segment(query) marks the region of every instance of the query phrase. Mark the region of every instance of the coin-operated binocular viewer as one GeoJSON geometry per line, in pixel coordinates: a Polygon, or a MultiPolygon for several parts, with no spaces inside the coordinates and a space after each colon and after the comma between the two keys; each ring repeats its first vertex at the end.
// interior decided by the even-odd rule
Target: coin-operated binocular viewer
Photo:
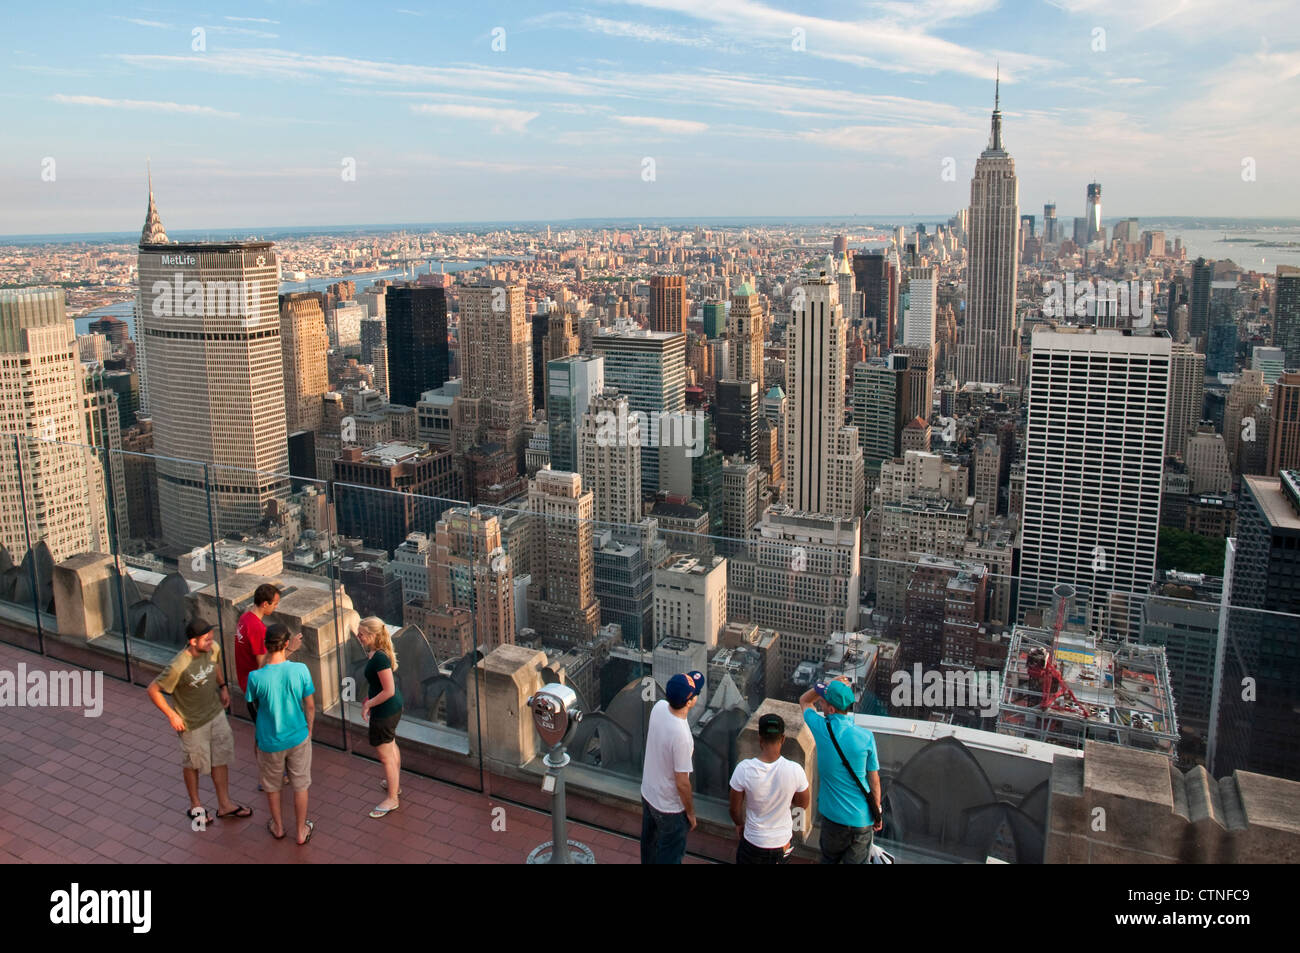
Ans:
{"type": "Polygon", "coordinates": [[[540,737],[549,750],[543,759],[548,771],[542,785],[544,791],[552,794],[553,840],[534,849],[527,863],[567,864],[572,863],[594,863],[594,855],[586,845],[567,839],[565,793],[563,769],[571,761],[564,746],[584,714],[577,706],[577,695],[570,687],[558,683],[549,683],[528,699],[527,704],[532,711],[535,726],[540,737]]]}

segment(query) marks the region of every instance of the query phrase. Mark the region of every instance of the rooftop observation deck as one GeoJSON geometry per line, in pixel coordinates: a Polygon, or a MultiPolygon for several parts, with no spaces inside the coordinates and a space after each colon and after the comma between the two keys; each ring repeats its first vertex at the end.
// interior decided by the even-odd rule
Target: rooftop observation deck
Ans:
{"type": "MultiPolygon", "coordinates": [[[[439,781],[404,772],[401,809],[381,821],[368,818],[367,811],[381,800],[379,764],[321,744],[314,745],[309,815],[317,825],[310,844],[299,847],[291,838],[275,841],[265,828],[269,815],[264,794],[258,792],[251,723],[231,717],[237,745],[230,781],[232,799],[254,809],[250,819],[214,821],[201,833],[191,830],[174,733],[140,687],[112,678],[103,679],[103,715],[88,719],[80,709],[7,708],[0,726],[0,863],[351,863],[383,861],[404,863],[522,863],[533,848],[551,838],[550,815],[439,781]],[[504,807],[505,830],[493,830],[494,808],[504,807]]],[[[628,837],[571,823],[568,836],[591,847],[599,863],[639,863],[639,844],[628,837]]],[[[0,670],[65,670],[58,662],[0,642],[0,670]]],[[[209,779],[200,781],[204,806],[217,810],[209,779]]]]}

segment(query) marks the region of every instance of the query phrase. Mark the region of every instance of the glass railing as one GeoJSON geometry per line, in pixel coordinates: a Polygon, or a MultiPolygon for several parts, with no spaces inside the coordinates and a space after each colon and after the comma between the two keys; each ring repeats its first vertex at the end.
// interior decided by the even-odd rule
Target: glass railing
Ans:
{"type": "MultiPolygon", "coordinates": [[[[366,656],[355,636],[360,619],[376,615],[391,632],[405,712],[397,732],[405,769],[547,807],[539,782],[545,750],[518,698],[498,705],[486,659],[504,645],[534,686],[560,680],[574,689],[584,716],[569,739],[573,817],[633,833],[649,716],[672,675],[697,669],[707,677],[690,720],[695,746],[693,782],[701,813],[725,837],[729,778],[740,760],[753,754],[744,729],[767,700],[792,703],[819,681],[842,676],[852,685],[860,722],[876,732],[888,805],[885,841],[925,854],[967,861],[986,849],[1005,859],[1031,859],[1052,759],[1031,754],[1101,742],[1156,751],[1183,770],[1206,763],[1219,778],[1237,768],[1295,778],[1294,740],[1300,730],[1294,673],[1300,617],[1223,599],[1211,582],[1184,577],[1147,592],[1116,591],[1103,572],[1043,581],[994,570],[1014,565],[1011,548],[949,547],[952,556],[875,559],[856,523],[773,510],[743,538],[707,534],[677,515],[618,524],[586,519],[583,505],[492,493],[423,495],[443,477],[393,460],[396,488],[367,485],[364,469],[328,481],[6,435],[0,451],[10,512],[0,557],[0,640],[144,685],[183,647],[185,623],[197,615],[214,624],[232,685],[238,621],[261,583],[276,584],[282,598],[271,618],[304,635],[299,654],[317,685],[316,741],[373,757],[361,709],[367,693],[366,656]],[[953,737],[972,753],[966,762],[936,765],[929,746],[953,737]],[[944,776],[964,778],[962,796],[946,800],[927,787],[944,776]],[[980,824],[935,825],[958,802],[980,824]],[[612,798],[631,807],[619,826],[599,807],[612,798]],[[505,763],[500,751],[525,752],[522,763],[505,763]]],[[[231,711],[247,714],[238,692],[231,711]]]]}

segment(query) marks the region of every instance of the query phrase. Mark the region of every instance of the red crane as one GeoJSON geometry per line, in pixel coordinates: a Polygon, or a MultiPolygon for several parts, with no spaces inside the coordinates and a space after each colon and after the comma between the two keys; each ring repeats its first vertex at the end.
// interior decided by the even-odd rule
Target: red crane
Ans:
{"type": "Polygon", "coordinates": [[[1063,595],[1058,601],[1053,630],[1051,651],[1036,646],[1026,655],[1026,670],[1028,678],[1039,680],[1041,692],[1040,709],[1053,710],[1074,714],[1081,714],[1087,720],[1089,710],[1080,703],[1066,683],[1060,670],[1055,663],[1060,635],[1064,621],[1066,600],[1063,595]],[[1068,698],[1070,704],[1063,703],[1062,696],[1068,698]]]}

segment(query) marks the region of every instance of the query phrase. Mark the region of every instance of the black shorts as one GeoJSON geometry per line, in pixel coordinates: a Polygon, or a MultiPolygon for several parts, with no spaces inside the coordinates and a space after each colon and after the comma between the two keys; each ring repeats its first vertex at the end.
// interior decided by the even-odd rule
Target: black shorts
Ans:
{"type": "Polygon", "coordinates": [[[384,717],[378,717],[372,714],[369,720],[369,741],[372,746],[377,746],[395,741],[396,737],[396,730],[403,713],[399,710],[396,714],[384,717]]]}

